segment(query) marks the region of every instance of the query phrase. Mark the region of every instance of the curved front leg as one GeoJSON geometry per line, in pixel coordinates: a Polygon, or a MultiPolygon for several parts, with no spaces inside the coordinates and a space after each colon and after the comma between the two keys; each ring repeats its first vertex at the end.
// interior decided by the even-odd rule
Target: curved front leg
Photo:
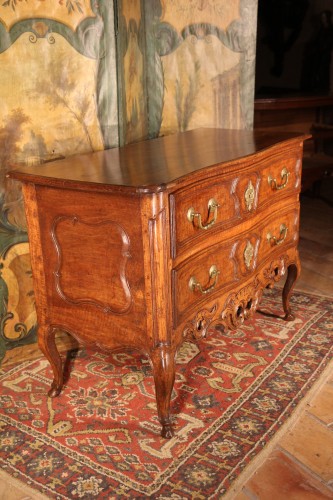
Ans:
{"type": "Polygon", "coordinates": [[[300,273],[300,265],[295,263],[288,266],[288,272],[286,281],[283,290],[282,295],[283,307],[285,314],[284,320],[289,321],[293,321],[295,318],[294,314],[291,312],[290,301],[291,293],[294,287],[296,281],[300,273]]]}
{"type": "Polygon", "coordinates": [[[162,427],[161,436],[168,439],[174,435],[170,414],[170,406],[171,398],[175,377],[175,351],[169,347],[164,345],[161,345],[154,349],[150,354],[153,367],[158,417],[162,427]]]}
{"type": "Polygon", "coordinates": [[[53,371],[54,377],[51,387],[47,395],[52,398],[58,396],[61,391],[63,384],[63,371],[62,362],[55,341],[55,335],[56,329],[52,327],[44,326],[39,326],[38,331],[38,343],[39,347],[43,353],[50,363],[53,371]]]}

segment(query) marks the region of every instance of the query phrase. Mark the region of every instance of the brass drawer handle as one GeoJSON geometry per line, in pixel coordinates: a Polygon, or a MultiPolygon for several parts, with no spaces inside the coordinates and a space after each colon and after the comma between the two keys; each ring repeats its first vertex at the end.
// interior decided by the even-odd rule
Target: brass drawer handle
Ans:
{"type": "Polygon", "coordinates": [[[276,246],[282,244],[286,238],[288,230],[287,226],[285,224],[281,224],[280,229],[280,237],[278,238],[274,236],[269,232],[268,234],[267,232],[267,239],[271,245],[272,246],[276,246]]]}
{"type": "Polygon", "coordinates": [[[189,210],[188,209],[187,216],[188,221],[194,223],[194,218],[197,218],[197,223],[199,228],[204,230],[208,229],[214,225],[217,219],[217,212],[220,205],[217,202],[214,198],[213,198],[208,201],[208,221],[213,213],[213,219],[208,222],[205,224],[202,223],[202,218],[200,213],[195,212],[195,210],[192,206],[189,210]]]}
{"type": "Polygon", "coordinates": [[[189,287],[191,291],[199,290],[202,294],[206,294],[212,291],[215,287],[217,283],[220,272],[215,265],[212,265],[209,270],[209,280],[213,279],[215,281],[209,287],[204,289],[194,276],[191,277],[189,281],[189,287]]]}
{"type": "Polygon", "coordinates": [[[269,175],[268,178],[268,182],[272,189],[273,190],[280,190],[286,187],[290,173],[287,169],[286,167],[282,169],[281,174],[281,178],[282,182],[279,186],[277,183],[277,179],[269,175]]]}

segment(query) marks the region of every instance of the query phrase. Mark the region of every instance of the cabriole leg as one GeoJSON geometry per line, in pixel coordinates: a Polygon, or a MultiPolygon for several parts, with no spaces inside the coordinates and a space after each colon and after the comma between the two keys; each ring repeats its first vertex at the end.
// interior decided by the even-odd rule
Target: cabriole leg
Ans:
{"type": "Polygon", "coordinates": [[[51,387],[47,395],[52,398],[58,396],[61,391],[63,384],[63,370],[62,363],[55,341],[55,329],[51,327],[43,326],[39,326],[38,331],[38,343],[39,347],[43,353],[50,363],[53,371],[54,377],[51,387]]]}
{"type": "Polygon", "coordinates": [[[153,368],[156,396],[158,416],[162,427],[161,436],[167,439],[171,438],[174,434],[171,421],[170,412],[170,406],[171,398],[175,377],[175,352],[166,346],[159,346],[151,354],[151,359],[153,368]]]}
{"type": "Polygon", "coordinates": [[[299,266],[296,264],[292,264],[288,266],[288,272],[286,281],[283,290],[282,295],[283,307],[285,314],[284,320],[289,321],[293,321],[295,318],[294,314],[291,312],[290,301],[291,293],[297,279],[299,275],[299,266]]]}

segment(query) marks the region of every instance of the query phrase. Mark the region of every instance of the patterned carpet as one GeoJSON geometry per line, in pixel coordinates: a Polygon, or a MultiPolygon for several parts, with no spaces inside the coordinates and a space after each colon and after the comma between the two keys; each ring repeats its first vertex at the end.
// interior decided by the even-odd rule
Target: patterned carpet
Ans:
{"type": "Polygon", "coordinates": [[[1,375],[0,416],[0,461],[2,470],[52,499],[123,499],[127,498],[182,499],[217,499],[224,495],[239,475],[258,454],[287,420],[331,359],[333,348],[333,305],[331,300],[299,293],[291,299],[297,320],[289,323],[282,321],[280,290],[266,291],[259,313],[236,332],[226,332],[217,327],[199,346],[185,343],[177,359],[177,373],[172,403],[176,436],[167,442],[160,437],[160,427],[157,420],[152,373],[147,359],[138,353],[110,354],[84,349],[68,357],[66,368],[70,375],[61,396],[52,400],[46,396],[52,376],[48,363],[42,358],[22,364],[1,375]]]}

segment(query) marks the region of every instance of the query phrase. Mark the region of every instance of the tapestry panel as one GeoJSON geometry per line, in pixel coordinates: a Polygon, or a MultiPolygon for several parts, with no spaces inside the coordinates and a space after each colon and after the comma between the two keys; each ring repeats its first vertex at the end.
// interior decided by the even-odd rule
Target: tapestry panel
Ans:
{"type": "Polygon", "coordinates": [[[84,153],[118,145],[118,127],[114,35],[114,20],[112,2],[100,1],[98,5],[90,0],[62,1],[7,0],[0,4],[0,98],[1,106],[0,127],[0,361],[7,349],[15,346],[24,339],[35,340],[36,319],[25,218],[20,184],[6,180],[6,172],[15,166],[41,164],[77,153],[84,153]]]}
{"type": "Polygon", "coordinates": [[[123,136],[124,143],[201,127],[251,128],[253,123],[254,77],[255,59],[257,0],[228,2],[224,0],[192,0],[188,2],[178,2],[174,0],[153,0],[149,3],[141,1],[141,17],[137,2],[122,0],[119,22],[119,42],[120,46],[118,66],[122,82],[121,87],[124,119],[123,136]]]}

